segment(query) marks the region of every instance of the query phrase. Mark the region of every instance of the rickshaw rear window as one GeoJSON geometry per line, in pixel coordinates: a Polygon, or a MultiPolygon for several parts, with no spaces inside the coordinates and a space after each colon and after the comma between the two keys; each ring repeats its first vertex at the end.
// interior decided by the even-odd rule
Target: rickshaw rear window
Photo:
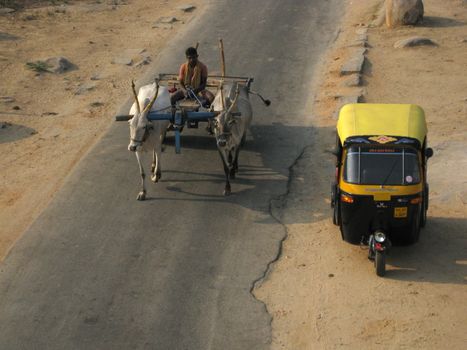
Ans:
{"type": "Polygon", "coordinates": [[[420,182],[420,172],[417,152],[413,149],[407,148],[374,148],[353,146],[348,149],[345,161],[344,172],[344,182],[356,184],[379,185],[412,185],[420,182]]]}

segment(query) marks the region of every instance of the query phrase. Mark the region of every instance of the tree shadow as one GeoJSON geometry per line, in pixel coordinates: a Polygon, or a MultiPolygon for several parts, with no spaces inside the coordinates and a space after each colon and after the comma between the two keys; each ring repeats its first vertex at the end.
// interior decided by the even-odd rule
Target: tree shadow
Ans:
{"type": "Polygon", "coordinates": [[[432,16],[425,16],[422,23],[417,26],[424,27],[433,28],[454,27],[464,26],[467,24],[465,23],[451,18],[432,16]]]}
{"type": "Polygon", "coordinates": [[[405,281],[429,282],[442,283],[463,284],[467,284],[467,246],[465,238],[465,229],[467,226],[467,219],[440,217],[429,217],[426,226],[421,232],[420,239],[416,244],[404,247],[395,247],[388,256],[387,261],[388,265],[393,266],[387,271],[386,278],[405,281]]]}
{"type": "Polygon", "coordinates": [[[16,141],[27,138],[37,133],[37,131],[31,128],[22,125],[3,122],[0,125],[0,143],[8,143],[16,141]]]}

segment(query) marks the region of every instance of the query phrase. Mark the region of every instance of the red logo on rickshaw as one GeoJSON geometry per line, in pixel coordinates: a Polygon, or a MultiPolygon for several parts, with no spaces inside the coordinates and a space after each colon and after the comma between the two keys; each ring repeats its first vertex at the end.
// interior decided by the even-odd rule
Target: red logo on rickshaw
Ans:
{"type": "Polygon", "coordinates": [[[374,141],[381,144],[385,144],[391,142],[397,141],[397,139],[392,137],[382,135],[380,136],[374,136],[369,138],[369,140],[374,141]]]}

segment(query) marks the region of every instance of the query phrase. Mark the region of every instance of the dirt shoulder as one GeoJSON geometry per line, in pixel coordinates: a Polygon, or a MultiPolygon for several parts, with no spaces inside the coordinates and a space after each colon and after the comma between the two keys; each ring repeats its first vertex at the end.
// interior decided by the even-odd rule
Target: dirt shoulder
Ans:
{"type": "Polygon", "coordinates": [[[67,175],[90,147],[94,145],[112,122],[112,116],[120,104],[130,95],[130,79],[138,79],[168,40],[189,21],[203,10],[203,2],[195,0],[189,3],[197,8],[187,13],[179,8],[187,3],[181,0],[165,1],[161,0],[97,1],[84,1],[65,2],[25,2],[29,7],[14,12],[0,14],[0,124],[0,223],[0,261],[15,242],[47,205],[67,175]],[[34,71],[25,67],[26,63],[58,56],[66,57],[74,66],[70,71],[60,74],[34,71]]]}
{"type": "MultiPolygon", "coordinates": [[[[342,30],[327,58],[321,86],[315,102],[313,144],[306,148],[293,168],[288,195],[273,213],[286,225],[288,237],[284,244],[281,257],[255,292],[257,297],[265,302],[273,318],[273,348],[296,349],[370,348],[431,349],[443,348],[460,349],[465,346],[467,251],[465,237],[466,227],[466,158],[463,151],[466,147],[467,87],[464,77],[467,64],[466,33],[467,12],[464,0],[425,0],[425,25],[389,30],[383,27],[369,28],[369,46],[362,87],[348,87],[338,71],[350,54],[349,45],[355,41],[356,31],[365,27],[374,20],[379,0],[349,1],[347,15],[342,24],[342,30]],[[366,252],[342,242],[337,228],[331,224],[328,197],[334,162],[330,154],[335,126],[334,112],[345,96],[360,95],[368,102],[407,102],[420,104],[426,111],[429,130],[429,143],[436,153],[429,165],[431,200],[428,223],[418,245],[395,249],[388,259],[388,276],[384,279],[376,278],[372,264],[366,260],[366,252]],[[428,36],[440,44],[435,48],[393,49],[394,41],[413,35],[428,36]]],[[[197,8],[189,14],[178,9],[184,1],[79,1],[51,6],[43,6],[0,15],[0,155],[0,259],[47,205],[69,172],[110,125],[115,108],[129,95],[130,79],[140,77],[145,69],[144,58],[154,59],[166,41],[202,10],[202,1],[191,1],[197,8]],[[38,73],[25,68],[25,63],[52,56],[64,56],[78,67],[63,74],[38,73]],[[153,28],[158,17],[176,17],[179,21],[153,28]],[[111,62],[132,59],[132,65],[111,62]]]]}
{"type": "Polygon", "coordinates": [[[368,44],[362,86],[348,87],[348,77],[340,77],[340,69],[354,51],[356,39],[365,28],[377,18],[379,0],[348,1],[346,16],[342,23],[341,31],[323,66],[322,84],[315,97],[314,112],[314,139],[291,169],[289,192],[274,211],[286,228],[289,235],[284,242],[281,256],[255,291],[255,295],[265,303],[273,318],[273,349],[389,349],[464,349],[466,342],[467,307],[465,301],[467,293],[467,243],[466,158],[463,151],[466,147],[467,83],[464,78],[467,65],[467,6],[465,1],[455,0],[442,1],[425,0],[425,24],[389,30],[384,27],[368,27],[368,44]],[[429,131],[428,141],[435,153],[429,164],[428,176],[431,194],[427,226],[422,230],[420,242],[412,246],[395,248],[388,257],[387,276],[379,279],[367,257],[367,251],[343,242],[337,227],[332,224],[329,195],[334,168],[333,158],[329,151],[334,146],[335,110],[350,96],[354,98],[361,95],[364,102],[383,103],[417,103],[425,109],[429,131]],[[437,42],[438,47],[393,48],[395,41],[411,36],[426,36],[437,42]]]}

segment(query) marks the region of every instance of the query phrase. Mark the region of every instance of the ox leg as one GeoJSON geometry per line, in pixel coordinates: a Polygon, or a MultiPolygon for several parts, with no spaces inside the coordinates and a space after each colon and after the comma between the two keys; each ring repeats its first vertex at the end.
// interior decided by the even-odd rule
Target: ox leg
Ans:
{"type": "Polygon", "coordinates": [[[232,157],[232,153],[229,154],[229,164],[231,165],[229,169],[229,174],[231,179],[235,179],[236,175],[235,164],[235,158],[237,154],[236,150],[235,152],[235,157],[232,157]]]}
{"type": "Polygon", "coordinates": [[[242,147],[244,146],[246,142],[247,132],[245,131],[241,139],[240,146],[242,147]]]}
{"type": "Polygon", "coordinates": [[[155,150],[153,150],[153,155],[151,167],[151,173],[154,174],[156,168],[157,160],[157,156],[155,152],[155,150]]]}
{"type": "Polygon", "coordinates": [[[151,180],[155,183],[156,183],[160,180],[161,176],[161,161],[160,163],[162,148],[162,139],[158,138],[154,147],[153,154],[152,175],[151,180]]]}
{"type": "Polygon", "coordinates": [[[157,154],[155,150],[153,152],[153,156],[152,171],[151,180],[155,183],[157,183],[161,177],[160,160],[159,162],[160,157],[157,154]]]}
{"type": "Polygon", "coordinates": [[[235,154],[233,162],[233,169],[235,175],[238,171],[238,161],[240,149],[240,147],[237,147],[235,151],[235,154]]]}
{"type": "Polygon", "coordinates": [[[142,190],[138,193],[137,200],[138,200],[142,201],[146,199],[146,195],[145,178],[145,174],[144,169],[141,162],[141,157],[139,153],[140,152],[136,152],[136,157],[138,162],[140,173],[142,185],[142,190]]]}
{"type": "Polygon", "coordinates": [[[228,165],[228,161],[229,160],[225,159],[224,155],[220,150],[219,152],[221,156],[221,159],[223,163],[224,170],[226,182],[225,184],[224,193],[223,191],[224,196],[228,196],[231,194],[230,177],[230,170],[228,165]]]}
{"type": "Polygon", "coordinates": [[[225,195],[223,196],[229,196],[231,193],[230,176],[230,170],[227,164],[224,163],[224,169],[226,180],[225,186],[223,194],[225,195]]]}

